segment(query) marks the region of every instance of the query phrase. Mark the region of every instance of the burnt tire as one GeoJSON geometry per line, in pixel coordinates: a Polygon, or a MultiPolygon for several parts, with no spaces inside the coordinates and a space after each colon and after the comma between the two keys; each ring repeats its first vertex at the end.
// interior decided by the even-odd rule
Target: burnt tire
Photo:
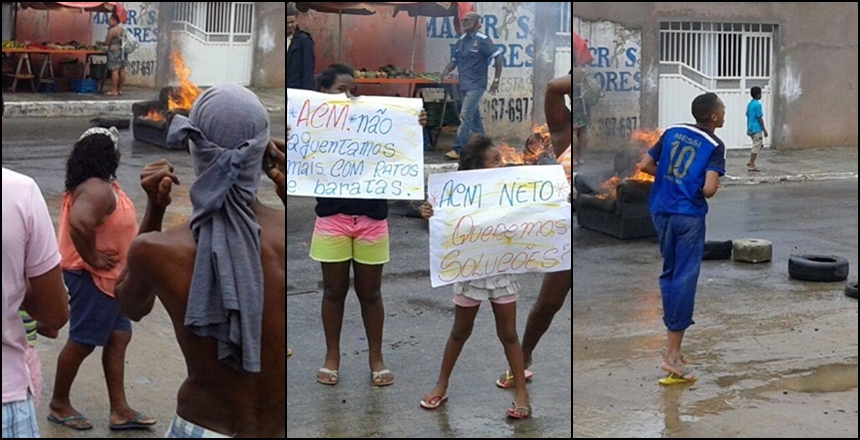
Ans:
{"type": "Polygon", "coordinates": [[[832,282],[843,281],[847,279],[849,272],[849,262],[844,258],[836,256],[820,255],[795,255],[790,257],[789,262],[789,276],[794,279],[806,281],[821,282],[832,282]]]}
{"type": "Polygon", "coordinates": [[[733,242],[730,240],[726,241],[705,241],[704,250],[702,260],[726,260],[732,257],[733,242]]]}
{"type": "Polygon", "coordinates": [[[858,298],[858,285],[857,281],[855,281],[847,284],[846,284],[845,288],[845,292],[846,296],[856,299],[858,298]]]}

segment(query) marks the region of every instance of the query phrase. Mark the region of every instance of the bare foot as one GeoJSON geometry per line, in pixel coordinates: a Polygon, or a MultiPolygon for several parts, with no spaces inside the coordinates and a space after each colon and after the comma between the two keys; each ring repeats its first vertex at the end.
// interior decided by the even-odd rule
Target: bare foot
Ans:
{"type": "Polygon", "coordinates": [[[676,364],[670,363],[668,360],[664,360],[661,366],[662,370],[670,374],[673,374],[679,376],[683,376],[684,373],[683,364],[678,363],[676,364]]]}

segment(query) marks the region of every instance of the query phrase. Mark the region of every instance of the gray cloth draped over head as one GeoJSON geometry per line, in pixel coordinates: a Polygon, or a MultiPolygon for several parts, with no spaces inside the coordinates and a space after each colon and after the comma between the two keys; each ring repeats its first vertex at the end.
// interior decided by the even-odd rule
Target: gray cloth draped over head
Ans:
{"type": "Polygon", "coordinates": [[[238,85],[223,85],[208,89],[196,99],[188,118],[178,115],[172,120],[167,142],[174,147],[188,142],[197,177],[190,190],[193,211],[190,225],[198,247],[185,320],[185,325],[198,336],[218,339],[218,359],[237,371],[260,372],[260,366],[264,289],[261,259],[261,229],[252,208],[261,181],[263,156],[270,141],[270,124],[267,110],[253,93],[238,85]]]}

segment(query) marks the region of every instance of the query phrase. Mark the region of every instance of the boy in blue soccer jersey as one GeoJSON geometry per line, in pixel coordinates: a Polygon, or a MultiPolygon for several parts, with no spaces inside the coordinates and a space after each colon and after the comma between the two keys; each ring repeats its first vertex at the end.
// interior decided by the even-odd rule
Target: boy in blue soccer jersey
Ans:
{"type": "Polygon", "coordinates": [[[677,125],[669,127],[639,164],[642,171],[655,176],[650,203],[650,208],[659,240],[660,250],[664,260],[663,271],[659,278],[664,312],[664,322],[667,328],[667,351],[661,368],[669,374],[659,382],[663,385],[694,382],[698,377],[685,370],[681,347],[685,331],[691,325],[697,284],[705,241],[705,219],[708,209],[706,199],[715,196],[719,185],[719,179],[725,172],[725,145],[713,132],[724,125],[725,106],[715,93],[706,93],[695,98],[692,104],[692,113],[696,121],[695,125],[677,125]]]}

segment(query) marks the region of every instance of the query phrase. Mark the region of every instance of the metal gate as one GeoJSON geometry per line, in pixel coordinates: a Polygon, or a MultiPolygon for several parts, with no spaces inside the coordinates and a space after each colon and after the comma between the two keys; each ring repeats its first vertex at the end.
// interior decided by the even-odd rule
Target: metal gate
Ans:
{"type": "Polygon", "coordinates": [[[174,11],[172,33],[191,72],[191,80],[200,86],[208,86],[224,83],[237,83],[245,86],[250,85],[253,63],[254,2],[177,2],[174,11]]]}
{"type": "MultiPolygon", "coordinates": [[[[772,101],[773,41],[774,25],[689,22],[663,22],[661,26],[660,44],[659,125],[663,127],[691,120],[690,105],[694,97],[705,92],[716,92],[726,105],[726,124],[717,134],[729,148],[751,148],[751,140],[746,134],[746,107],[750,99],[749,89],[754,86],[762,87],[762,102],[766,126],[772,133],[772,101]]],[[[765,146],[770,147],[770,138],[765,138],[765,146]]]]}

